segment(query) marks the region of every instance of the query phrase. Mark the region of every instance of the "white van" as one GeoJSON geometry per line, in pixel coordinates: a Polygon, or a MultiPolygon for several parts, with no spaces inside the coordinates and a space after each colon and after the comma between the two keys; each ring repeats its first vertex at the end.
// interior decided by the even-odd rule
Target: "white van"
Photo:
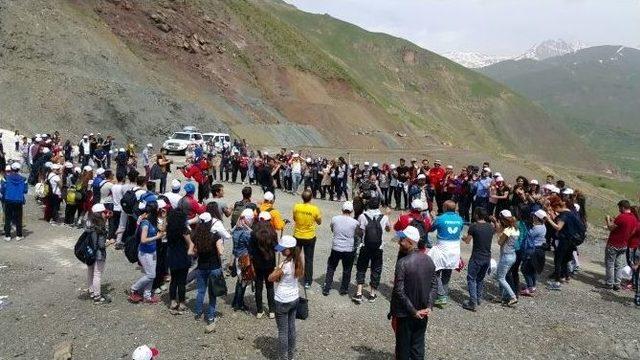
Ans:
{"type": "Polygon", "coordinates": [[[223,148],[224,144],[230,145],[231,139],[229,134],[225,133],[203,133],[202,135],[204,144],[208,147],[213,147],[209,151],[214,149],[219,149],[223,148]]]}

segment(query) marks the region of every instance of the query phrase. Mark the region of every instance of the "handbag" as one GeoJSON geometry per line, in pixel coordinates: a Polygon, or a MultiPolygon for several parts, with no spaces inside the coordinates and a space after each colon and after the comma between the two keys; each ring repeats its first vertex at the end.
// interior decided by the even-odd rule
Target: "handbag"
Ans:
{"type": "Polygon", "coordinates": [[[222,273],[218,275],[213,274],[209,276],[208,281],[208,288],[210,289],[211,293],[214,297],[226,296],[228,292],[227,288],[226,281],[222,273]]]}
{"type": "Polygon", "coordinates": [[[299,297],[297,306],[296,315],[296,319],[302,320],[306,320],[308,318],[309,314],[308,300],[307,296],[306,287],[304,290],[305,295],[304,299],[303,297],[299,297]]]}

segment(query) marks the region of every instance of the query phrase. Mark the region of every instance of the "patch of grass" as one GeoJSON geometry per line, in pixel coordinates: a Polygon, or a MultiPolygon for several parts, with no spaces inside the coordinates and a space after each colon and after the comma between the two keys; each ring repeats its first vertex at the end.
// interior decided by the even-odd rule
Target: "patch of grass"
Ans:
{"type": "Polygon", "coordinates": [[[639,191],[637,183],[632,181],[628,181],[601,176],[594,175],[578,174],[577,178],[599,188],[613,191],[626,198],[626,199],[633,200],[637,199],[637,195],[639,191]]]}

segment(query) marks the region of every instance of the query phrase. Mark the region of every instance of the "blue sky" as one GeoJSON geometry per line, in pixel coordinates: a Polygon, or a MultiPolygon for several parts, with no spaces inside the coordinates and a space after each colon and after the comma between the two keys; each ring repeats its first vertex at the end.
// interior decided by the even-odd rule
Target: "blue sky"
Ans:
{"type": "Polygon", "coordinates": [[[425,48],[441,53],[451,51],[475,51],[492,55],[514,55],[522,53],[535,44],[548,39],[564,39],[568,41],[580,41],[588,45],[617,44],[640,47],[640,0],[284,0],[303,10],[315,13],[327,13],[332,16],[358,25],[370,31],[383,32],[405,38],[425,48]]]}

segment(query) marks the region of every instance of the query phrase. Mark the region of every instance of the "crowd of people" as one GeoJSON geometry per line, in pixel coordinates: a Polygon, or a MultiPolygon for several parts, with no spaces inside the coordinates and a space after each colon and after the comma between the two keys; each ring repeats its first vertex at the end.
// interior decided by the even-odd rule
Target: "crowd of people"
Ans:
{"type": "MultiPolygon", "coordinates": [[[[357,305],[377,301],[386,247],[385,233],[393,233],[398,246],[389,315],[396,337],[397,359],[424,359],[426,323],[433,308],[447,306],[452,271],[467,268],[468,299],[462,304],[465,309],[476,312],[485,298],[484,283],[487,275],[494,274],[501,290],[496,299],[506,307],[515,307],[521,297],[535,297],[546,262],[546,253],[553,250],[553,270],[546,288],[560,291],[580,269],[579,249],[586,237],[587,215],[585,195],[548,175],[543,183],[519,175],[511,186],[500,173],[492,171],[489,163],[456,169],[439,161],[399,159],[398,164],[351,164],[342,157],[331,159],[282,150],[277,154],[251,150],[244,141],[235,141],[220,148],[191,146],[185,155],[186,165],[174,167],[171,160],[148,143],[138,155],[134,145],[117,148],[113,136],[84,134],[77,145],[63,140],[58,133],[27,137],[16,134],[15,151],[18,157],[7,160],[1,147],[0,195],[3,203],[5,241],[22,240],[22,216],[30,185],[43,210],[43,219],[54,226],[80,227],[85,230],[77,243],[96,251],[87,262],[87,297],[99,305],[112,301],[101,292],[101,279],[104,273],[108,246],[123,251],[128,261],[138,264],[142,274],[126,291],[130,303],[158,304],[160,294],[168,290],[169,312],[177,316],[188,311],[185,301],[188,284],[195,281],[196,297],[194,317],[212,326],[216,321],[216,298],[227,294],[226,281],[236,277],[232,306],[234,311],[246,311],[245,292],[249,285],[255,290],[256,317],[276,319],[279,357],[288,360],[295,356],[296,317],[305,317],[306,291],[312,286],[317,228],[324,220],[315,200],[341,201],[341,211],[329,220],[332,237],[322,294],[329,297],[338,263],[343,263],[339,295],[348,295],[354,263],[356,269],[355,290],[350,299],[357,305]],[[289,192],[302,199],[290,211],[290,221],[277,207],[277,197],[289,192]],[[244,186],[236,202],[227,205],[224,182],[241,182],[244,186]],[[461,256],[462,243],[471,244],[471,257],[466,261],[461,256]],[[492,265],[492,245],[495,239],[500,248],[497,261],[492,265]],[[294,233],[285,236],[284,229],[291,222],[294,233]],[[259,186],[263,193],[255,195],[251,184],[259,186]],[[267,306],[263,305],[263,288],[266,292],[267,306]],[[228,260],[226,247],[232,247],[228,260]],[[301,282],[305,297],[299,292],[301,282]]],[[[639,306],[640,221],[637,207],[624,200],[619,202],[620,215],[605,220],[610,232],[605,251],[606,287],[616,291],[621,290],[621,275],[626,265],[634,273],[628,287],[635,289],[635,303],[639,306]]]]}

